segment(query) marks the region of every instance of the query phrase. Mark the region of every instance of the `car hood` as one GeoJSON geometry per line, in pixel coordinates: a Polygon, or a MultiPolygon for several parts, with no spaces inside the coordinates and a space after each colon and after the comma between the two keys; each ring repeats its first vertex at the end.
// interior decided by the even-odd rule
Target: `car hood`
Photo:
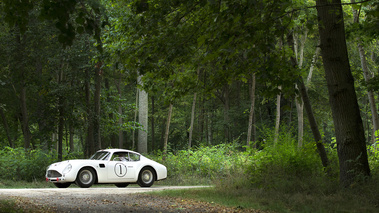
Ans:
{"type": "Polygon", "coordinates": [[[81,161],[79,162],[91,161],[87,159],[82,159],[84,160],[68,160],[54,163],[48,166],[47,170],[52,170],[61,171],[65,169],[69,164],[76,164],[74,163],[81,161]]]}
{"type": "Polygon", "coordinates": [[[47,170],[53,170],[60,171],[64,169],[69,163],[68,159],[67,161],[57,162],[52,164],[48,166],[47,170]]]}

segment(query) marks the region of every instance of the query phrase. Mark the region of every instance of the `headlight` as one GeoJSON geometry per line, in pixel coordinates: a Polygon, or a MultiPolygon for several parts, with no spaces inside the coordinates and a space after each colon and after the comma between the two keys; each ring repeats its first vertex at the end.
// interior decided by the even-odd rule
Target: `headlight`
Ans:
{"type": "Polygon", "coordinates": [[[63,171],[63,174],[66,174],[71,171],[72,167],[71,163],[70,165],[69,163],[63,171]]]}

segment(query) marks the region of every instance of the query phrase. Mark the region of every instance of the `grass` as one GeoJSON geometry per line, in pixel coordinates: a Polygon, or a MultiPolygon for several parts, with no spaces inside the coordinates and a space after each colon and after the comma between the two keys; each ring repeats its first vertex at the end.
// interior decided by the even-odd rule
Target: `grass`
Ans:
{"type": "Polygon", "coordinates": [[[14,200],[0,200],[0,208],[1,212],[15,213],[20,212],[24,212],[20,209],[16,208],[16,204],[14,200]]]}
{"type": "Polygon", "coordinates": [[[0,180],[0,188],[55,188],[55,186],[51,183],[41,180],[34,180],[30,182],[26,181],[22,181],[6,180],[0,180]]]}
{"type": "Polygon", "coordinates": [[[156,192],[151,192],[149,193],[157,196],[178,197],[184,199],[189,199],[202,201],[207,202],[213,204],[219,204],[228,207],[235,207],[239,209],[256,209],[267,210],[267,208],[261,205],[253,199],[249,193],[238,191],[227,192],[221,191],[213,187],[209,188],[186,189],[178,190],[167,190],[156,192]],[[250,201],[254,200],[254,202],[250,201]]]}
{"type": "Polygon", "coordinates": [[[3,199],[0,195],[0,212],[9,213],[51,213],[52,211],[45,207],[41,206],[37,206],[29,201],[23,199],[23,200],[20,199],[16,197],[9,199],[10,198],[3,199]]]}
{"type": "Polygon", "coordinates": [[[180,190],[168,190],[151,193],[158,196],[177,197],[184,199],[191,199],[214,203],[229,207],[234,207],[240,209],[253,209],[266,211],[283,213],[294,212],[314,212],[318,213],[341,212],[379,212],[379,179],[377,175],[371,177],[371,179],[364,183],[354,185],[349,188],[343,189],[339,188],[336,180],[322,179],[317,179],[310,177],[302,179],[281,180],[276,186],[281,187],[253,187],[246,181],[246,177],[239,175],[239,178],[216,181],[216,187],[180,190]]]}
{"type": "MultiPolygon", "coordinates": [[[[281,182],[271,187],[254,187],[249,184],[246,176],[240,175],[236,178],[225,178],[222,180],[214,181],[215,187],[210,187],[193,189],[177,190],[166,190],[158,192],[151,192],[151,194],[158,196],[179,198],[203,201],[212,204],[219,204],[228,207],[234,207],[240,209],[253,209],[274,212],[286,213],[289,212],[314,212],[318,213],[341,212],[379,212],[379,180],[378,175],[374,174],[366,183],[358,184],[346,189],[339,188],[333,180],[311,178],[307,179],[282,179],[281,182]]],[[[16,182],[12,181],[0,181],[0,188],[50,188],[55,185],[42,181],[24,182],[20,181],[16,182]]],[[[0,210],[7,212],[20,212],[14,200],[0,200],[0,210]]],[[[160,182],[160,185],[172,185],[168,180],[160,182]]]]}
{"type": "Polygon", "coordinates": [[[218,188],[204,188],[202,189],[172,190],[167,190],[159,192],[153,192],[152,194],[160,196],[177,197],[184,199],[191,199],[203,201],[210,203],[215,203],[229,207],[235,207],[241,209],[255,209],[264,210],[272,212],[317,212],[321,213],[334,212],[379,212],[378,201],[368,197],[367,194],[355,194],[355,190],[345,190],[328,195],[314,194],[305,194],[301,193],[291,194],[282,194],[272,191],[267,191],[256,189],[241,189],[232,191],[218,188]]]}

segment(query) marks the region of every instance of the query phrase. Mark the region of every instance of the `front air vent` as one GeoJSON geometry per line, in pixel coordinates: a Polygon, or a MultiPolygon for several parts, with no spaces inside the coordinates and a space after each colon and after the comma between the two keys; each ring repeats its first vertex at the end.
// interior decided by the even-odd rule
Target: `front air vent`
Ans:
{"type": "Polygon", "coordinates": [[[49,170],[47,173],[47,177],[51,178],[62,177],[62,175],[58,172],[54,170],[49,170]]]}

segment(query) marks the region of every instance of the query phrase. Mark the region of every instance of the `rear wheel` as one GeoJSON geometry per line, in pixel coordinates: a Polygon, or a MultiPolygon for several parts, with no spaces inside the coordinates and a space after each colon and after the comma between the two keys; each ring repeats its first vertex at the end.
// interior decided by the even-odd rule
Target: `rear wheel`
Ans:
{"type": "Polygon", "coordinates": [[[115,183],[115,187],[116,186],[120,188],[124,188],[128,186],[130,184],[128,183],[115,183]]]}
{"type": "Polygon", "coordinates": [[[95,180],[95,173],[93,169],[91,168],[84,168],[79,171],[79,172],[75,182],[76,184],[77,185],[82,188],[88,188],[92,186],[94,184],[95,180]]]}
{"type": "Polygon", "coordinates": [[[152,186],[155,180],[155,174],[154,170],[150,167],[144,167],[140,172],[137,183],[138,183],[139,186],[144,187],[148,187],[152,186]]]}
{"type": "Polygon", "coordinates": [[[67,188],[72,184],[70,183],[54,183],[54,185],[58,188],[67,188]]]}

